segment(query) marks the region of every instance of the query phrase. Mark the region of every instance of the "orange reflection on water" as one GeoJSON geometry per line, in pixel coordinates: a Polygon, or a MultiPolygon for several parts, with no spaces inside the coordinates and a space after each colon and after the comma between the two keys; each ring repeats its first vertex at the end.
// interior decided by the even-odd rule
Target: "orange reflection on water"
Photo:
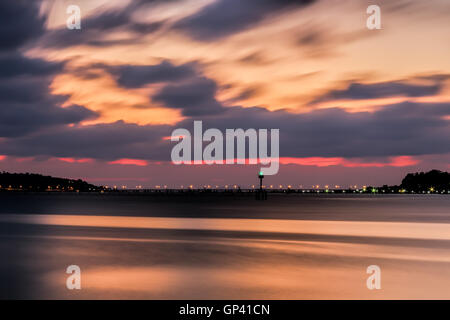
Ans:
{"type": "MultiPolygon", "coordinates": [[[[135,257],[136,261],[128,261],[132,266],[118,266],[102,265],[83,268],[83,289],[81,293],[83,298],[109,298],[186,299],[378,299],[402,298],[407,299],[430,298],[448,298],[450,293],[447,289],[450,283],[448,264],[435,264],[425,263],[428,257],[437,262],[441,257],[448,263],[448,258],[442,257],[449,253],[443,250],[408,248],[397,246],[389,246],[304,242],[287,243],[276,241],[220,241],[207,242],[220,250],[220,246],[237,246],[236,251],[230,251],[232,256],[236,255],[236,264],[213,265],[186,265],[180,260],[177,265],[133,265],[142,259],[141,252],[136,252],[135,257]],[[383,291],[370,291],[365,286],[366,275],[365,268],[373,262],[381,263],[383,275],[383,291]],[[240,256],[240,251],[260,249],[260,255],[251,259],[240,256]],[[409,260],[419,258],[418,261],[409,260]]],[[[60,271],[49,274],[47,281],[52,282],[55,288],[60,288],[64,278],[60,271]]],[[[196,245],[202,246],[207,244],[200,241],[196,245]]],[[[91,255],[96,255],[96,251],[91,251],[91,255]]],[[[210,254],[207,250],[201,254],[210,254]]],[[[195,256],[199,252],[191,252],[195,256]]],[[[62,291],[58,294],[68,294],[62,291]]]]}
{"type": "Polygon", "coordinates": [[[263,232],[292,233],[349,236],[374,237],[405,238],[422,239],[450,240],[450,224],[442,223],[389,222],[355,221],[278,220],[274,219],[231,219],[209,218],[167,218],[145,217],[97,216],[73,215],[1,215],[0,222],[16,222],[60,226],[99,227],[118,228],[163,229],[208,230],[263,232]]]}

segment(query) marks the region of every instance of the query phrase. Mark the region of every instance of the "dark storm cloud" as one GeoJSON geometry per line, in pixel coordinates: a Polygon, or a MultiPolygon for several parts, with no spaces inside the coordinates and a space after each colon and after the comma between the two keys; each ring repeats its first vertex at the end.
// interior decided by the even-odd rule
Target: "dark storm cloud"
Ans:
{"type": "MultiPolygon", "coordinates": [[[[318,110],[303,114],[294,114],[284,111],[277,111],[271,112],[263,108],[249,108],[231,107],[218,117],[204,119],[204,128],[213,127],[223,130],[227,128],[280,128],[280,151],[282,156],[289,157],[363,157],[404,155],[441,154],[450,152],[450,128],[449,121],[442,118],[450,115],[450,103],[433,104],[405,102],[400,104],[386,106],[375,113],[365,112],[350,113],[340,109],[318,110]]],[[[192,120],[187,120],[179,126],[192,126],[192,120]]]]}
{"type": "Polygon", "coordinates": [[[179,84],[171,84],[164,87],[152,97],[153,101],[163,103],[167,108],[181,109],[184,116],[201,116],[218,114],[224,111],[224,107],[217,101],[215,97],[217,90],[217,86],[215,82],[206,78],[198,77],[186,82],[179,84]]]}
{"type": "MultiPolygon", "coordinates": [[[[318,110],[305,114],[294,114],[284,111],[271,112],[263,108],[252,108],[230,107],[214,117],[197,117],[196,120],[203,120],[203,128],[218,128],[224,131],[228,128],[255,128],[280,129],[280,153],[282,157],[381,157],[407,155],[442,154],[450,153],[450,130],[449,121],[442,118],[450,115],[450,103],[432,104],[407,102],[383,107],[380,111],[372,113],[367,112],[349,113],[341,109],[318,110]]],[[[175,144],[162,138],[169,136],[175,128],[186,128],[192,132],[193,119],[188,119],[173,126],[140,126],[122,122],[89,126],[59,127],[52,131],[0,142],[1,154],[20,156],[84,157],[105,160],[116,160],[122,158],[132,158],[161,161],[170,160],[171,147],[175,144]]]]}
{"type": "Polygon", "coordinates": [[[65,99],[61,96],[53,96],[48,93],[48,87],[50,83],[49,79],[44,79],[37,77],[18,76],[6,79],[0,78],[0,101],[4,109],[9,103],[15,104],[16,103],[26,103],[31,104],[36,103],[40,103],[44,101],[51,104],[62,104],[65,99]]]}
{"type": "Polygon", "coordinates": [[[417,97],[432,96],[437,94],[442,90],[446,77],[439,78],[435,78],[434,83],[421,85],[408,83],[399,81],[386,82],[370,84],[356,83],[350,83],[346,89],[342,90],[333,90],[311,102],[315,103],[336,100],[359,100],[384,98],[397,96],[410,97],[417,97]]]}
{"type": "MultiPolygon", "coordinates": [[[[315,110],[309,113],[295,114],[283,110],[271,112],[264,108],[244,108],[237,106],[227,106],[216,100],[217,85],[213,80],[200,76],[199,72],[193,76],[186,70],[166,62],[159,65],[141,68],[133,67],[119,76],[142,72],[133,85],[137,86],[145,83],[169,80],[160,74],[161,69],[167,68],[170,84],[166,84],[152,97],[153,101],[158,102],[169,108],[179,109],[188,118],[174,126],[142,126],[121,122],[88,126],[56,126],[51,130],[3,141],[0,146],[3,154],[29,156],[85,157],[106,160],[116,160],[122,158],[134,158],[150,160],[169,160],[172,143],[162,138],[170,135],[175,128],[186,128],[192,130],[193,120],[203,120],[205,128],[218,128],[224,131],[229,128],[273,128],[280,129],[280,151],[282,157],[380,157],[404,155],[444,154],[450,152],[450,130],[449,121],[444,118],[450,116],[450,103],[422,103],[406,102],[399,104],[385,106],[374,112],[356,112],[350,113],[340,108],[315,110]]],[[[64,115],[55,113],[55,118],[47,119],[47,123],[65,123],[96,115],[87,113],[79,107],[64,115]]],[[[32,114],[38,110],[47,110],[36,107],[27,118],[18,115],[28,113],[17,108],[17,119],[11,114],[8,123],[14,122],[31,123],[31,118],[39,118],[40,114],[32,114]]],[[[424,81],[444,81],[448,77],[444,75],[436,75],[419,78],[424,81]]],[[[32,96],[39,100],[45,100],[45,95],[41,97],[38,89],[32,96]]],[[[26,99],[21,100],[18,93],[16,100],[26,104],[26,99]]],[[[401,87],[403,93],[412,87],[401,87]]],[[[59,101],[52,101],[49,105],[57,105],[59,101]]],[[[31,94],[33,89],[27,89],[31,94]]],[[[51,99],[63,99],[57,97],[51,99]]]]}
{"type": "Polygon", "coordinates": [[[18,76],[46,76],[54,74],[62,70],[63,64],[50,62],[39,59],[28,58],[17,52],[7,52],[9,53],[0,54],[0,78],[6,78],[18,76]]]}
{"type": "Polygon", "coordinates": [[[150,84],[164,82],[170,82],[182,80],[195,75],[196,73],[193,64],[187,64],[176,66],[167,61],[164,61],[157,65],[146,65],[142,66],[130,65],[124,65],[117,67],[113,67],[109,68],[114,75],[118,76],[118,83],[122,86],[128,88],[138,88],[150,84]]]}
{"type": "Polygon", "coordinates": [[[87,126],[59,127],[49,132],[38,133],[33,135],[16,139],[14,143],[1,145],[6,153],[21,156],[25,156],[34,155],[52,157],[84,157],[105,160],[114,160],[122,158],[161,159],[167,157],[167,150],[168,143],[161,138],[171,134],[171,128],[167,126],[141,126],[118,121],[119,122],[108,124],[100,124],[87,126]]]}
{"type": "Polygon", "coordinates": [[[46,104],[31,104],[7,103],[0,108],[0,137],[13,137],[22,136],[37,130],[51,126],[77,123],[84,120],[98,116],[93,112],[83,107],[74,105],[66,108],[61,108],[46,104]]]}
{"type": "Polygon", "coordinates": [[[44,26],[45,18],[38,15],[40,2],[42,1],[16,0],[2,0],[0,3],[0,16],[1,28],[0,26],[1,51],[14,50],[23,45],[28,41],[40,35],[44,32],[44,26]]]}
{"type": "Polygon", "coordinates": [[[47,129],[52,126],[56,126],[77,123],[81,121],[94,118],[99,115],[81,106],[76,105],[63,108],[60,107],[65,101],[67,97],[63,96],[50,94],[49,89],[51,78],[41,74],[37,76],[22,75],[22,71],[18,71],[19,76],[12,76],[8,78],[0,78],[0,137],[15,137],[22,136],[41,129],[47,129]]]}
{"type": "Polygon", "coordinates": [[[0,18],[2,24],[0,30],[1,41],[0,54],[0,137],[17,137],[26,135],[41,129],[47,129],[51,127],[77,123],[84,120],[95,118],[97,114],[81,106],[75,105],[61,108],[67,97],[52,95],[49,89],[52,77],[63,69],[63,63],[54,63],[43,60],[25,57],[19,49],[44,33],[44,19],[39,16],[39,1],[6,0],[0,2],[0,18]]]}
{"type": "MultiPolygon", "coordinates": [[[[165,84],[151,97],[154,102],[163,104],[165,107],[180,110],[184,116],[189,116],[214,115],[224,111],[224,106],[214,98],[218,90],[217,84],[212,80],[204,77],[196,69],[196,63],[189,63],[177,66],[168,61],[164,61],[156,65],[144,65],[100,66],[117,77],[118,84],[126,88],[139,88],[149,84],[165,84]]],[[[84,69],[84,73],[88,72],[84,69]]]]}
{"type": "Polygon", "coordinates": [[[70,106],[66,108],[61,108],[61,105],[66,101],[67,97],[59,95],[52,95],[49,88],[52,78],[57,72],[62,70],[62,64],[49,62],[39,59],[32,59],[25,57],[20,53],[16,51],[11,51],[7,53],[0,54],[0,137],[15,137],[22,136],[41,129],[47,129],[51,126],[74,124],[87,119],[97,118],[97,114],[81,106],[70,106]]]}
{"type": "Polygon", "coordinates": [[[218,40],[222,38],[245,30],[261,21],[270,14],[279,12],[284,9],[293,8],[303,6],[314,2],[316,0],[248,0],[244,1],[240,0],[217,0],[194,14],[182,20],[175,25],[175,29],[185,32],[195,39],[202,41],[207,41],[218,40]]]}

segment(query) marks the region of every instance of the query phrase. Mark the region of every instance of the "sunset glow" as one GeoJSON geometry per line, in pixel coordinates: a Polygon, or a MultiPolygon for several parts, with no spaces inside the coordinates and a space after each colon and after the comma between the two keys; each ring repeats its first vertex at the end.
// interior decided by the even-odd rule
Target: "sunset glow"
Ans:
{"type": "MultiPolygon", "coordinates": [[[[262,4],[255,1],[196,0],[156,1],[76,0],[82,13],[80,30],[69,30],[66,25],[68,1],[43,0],[26,11],[31,29],[17,36],[17,41],[6,44],[0,63],[10,67],[4,77],[9,83],[5,92],[20,90],[31,97],[27,100],[15,95],[8,98],[11,108],[4,108],[6,123],[0,134],[1,160],[7,171],[36,171],[46,168],[45,173],[56,174],[67,170],[72,174],[96,180],[99,165],[105,166],[104,183],[113,177],[106,176],[107,166],[115,167],[134,184],[151,172],[162,170],[168,178],[174,179],[173,171],[183,170],[181,177],[204,177],[205,183],[210,184],[213,170],[217,180],[225,180],[231,169],[223,166],[186,166],[182,169],[170,165],[172,131],[178,128],[190,128],[194,120],[203,120],[206,128],[257,128],[280,128],[280,174],[275,184],[286,184],[285,177],[301,173],[311,167],[335,169],[342,185],[350,181],[349,170],[353,168],[359,184],[370,183],[377,177],[394,178],[387,169],[399,167],[402,171],[447,168],[450,155],[450,59],[448,1],[434,0],[426,2],[409,0],[397,5],[387,0],[377,2],[383,10],[381,30],[369,30],[366,26],[366,3],[325,0],[288,2],[267,0],[262,4]]],[[[235,183],[244,183],[236,168],[235,183]]],[[[316,176],[321,181],[325,173],[316,176]]]]}

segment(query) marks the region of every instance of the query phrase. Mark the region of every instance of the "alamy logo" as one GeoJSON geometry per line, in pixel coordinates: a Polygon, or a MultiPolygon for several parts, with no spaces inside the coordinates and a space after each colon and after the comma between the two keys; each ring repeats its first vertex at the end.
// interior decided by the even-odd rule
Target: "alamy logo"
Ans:
{"type": "Polygon", "coordinates": [[[258,130],[252,129],[226,129],[225,134],[225,160],[224,157],[224,134],[218,129],[213,128],[206,130],[203,134],[202,121],[194,121],[193,150],[194,156],[192,160],[192,137],[190,132],[186,129],[181,128],[174,130],[171,137],[172,142],[180,142],[173,147],[171,155],[172,162],[176,165],[185,164],[205,164],[209,165],[216,164],[257,164],[268,165],[268,167],[263,167],[259,170],[265,175],[274,175],[278,173],[279,167],[279,129],[270,129],[270,156],[268,153],[268,129],[262,129],[258,130]],[[246,159],[246,141],[248,138],[248,159],[246,159]],[[203,142],[211,142],[203,148],[203,142]]]}
{"type": "Polygon", "coordinates": [[[379,266],[375,265],[369,265],[366,270],[367,274],[371,274],[368,278],[366,284],[368,289],[370,290],[377,289],[377,290],[381,289],[381,270],[379,266]]]}
{"type": "Polygon", "coordinates": [[[76,289],[79,290],[81,289],[81,270],[79,266],[75,265],[71,265],[67,267],[66,272],[66,273],[71,275],[66,279],[66,285],[67,289],[72,290],[76,289]]]}
{"type": "Polygon", "coordinates": [[[377,29],[377,30],[381,29],[381,8],[377,5],[369,5],[366,11],[368,15],[369,14],[371,15],[368,17],[366,25],[369,30],[373,30],[377,29]]]}
{"type": "Polygon", "coordinates": [[[79,6],[75,5],[69,5],[66,10],[66,14],[70,14],[66,22],[68,30],[72,30],[77,29],[77,30],[81,29],[81,10],[79,6]]]}

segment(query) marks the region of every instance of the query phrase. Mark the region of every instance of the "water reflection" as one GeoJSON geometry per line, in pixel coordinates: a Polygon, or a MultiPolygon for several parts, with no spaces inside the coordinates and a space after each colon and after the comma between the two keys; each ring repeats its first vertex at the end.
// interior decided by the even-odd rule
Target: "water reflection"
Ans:
{"type": "Polygon", "coordinates": [[[424,239],[450,240],[450,224],[442,223],[381,222],[351,221],[325,221],[260,219],[232,219],[206,218],[171,218],[137,217],[97,216],[73,215],[22,215],[0,215],[0,222],[29,223],[56,226],[101,227],[115,228],[164,229],[205,230],[239,231],[258,232],[270,232],[316,234],[379,237],[424,239]]]}
{"type": "Polygon", "coordinates": [[[225,219],[86,216],[67,215],[1,215],[0,225],[8,225],[8,234],[2,233],[3,242],[13,247],[28,248],[17,263],[29,267],[33,276],[29,283],[36,298],[98,299],[120,298],[157,299],[309,299],[450,298],[450,225],[443,223],[282,220],[270,219],[225,219]],[[68,291],[65,287],[65,268],[73,263],[82,268],[82,291],[68,291]],[[367,265],[378,264],[382,270],[382,291],[370,291],[365,287],[367,265]],[[21,226],[16,232],[13,226],[21,226]]]}

